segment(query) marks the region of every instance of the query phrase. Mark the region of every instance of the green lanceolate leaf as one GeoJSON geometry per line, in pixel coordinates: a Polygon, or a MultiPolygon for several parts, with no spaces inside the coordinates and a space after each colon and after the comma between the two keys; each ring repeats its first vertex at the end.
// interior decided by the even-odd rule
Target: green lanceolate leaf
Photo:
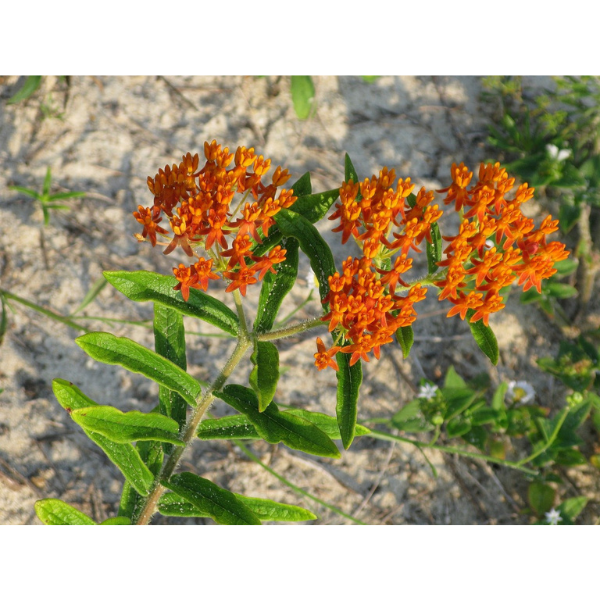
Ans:
{"type": "Polygon", "coordinates": [[[346,152],[345,157],[345,183],[352,179],[354,183],[358,183],[360,181],[358,177],[357,173],[351,160],[349,155],[346,152]]]}
{"type": "Polygon", "coordinates": [[[277,348],[272,342],[258,342],[257,340],[251,359],[254,366],[250,374],[249,381],[258,398],[259,406],[259,411],[263,412],[271,402],[275,394],[279,377],[279,353],[277,348]]]}
{"type": "Polygon", "coordinates": [[[42,76],[28,76],[20,90],[10,98],[7,102],[7,104],[15,104],[24,100],[28,99],[39,87],[41,83],[42,76]]]}
{"type": "Polygon", "coordinates": [[[250,524],[248,525],[260,524],[260,519],[230,492],[205,479],[190,473],[175,474],[167,481],[162,481],[163,485],[177,494],[196,508],[220,524],[241,525],[250,524]]]}
{"type": "Polygon", "coordinates": [[[328,278],[335,273],[335,266],[332,253],[329,247],[315,227],[306,219],[300,215],[289,210],[283,209],[273,217],[284,235],[295,238],[299,241],[301,249],[309,259],[313,270],[319,282],[319,290],[322,300],[326,297],[329,291],[328,278]]]}
{"type": "MultiPolygon", "coordinates": [[[[262,439],[246,415],[235,415],[213,419],[207,419],[201,422],[197,431],[197,436],[201,439],[262,439]]],[[[287,409],[284,413],[300,417],[312,423],[332,439],[340,439],[339,427],[336,418],[322,413],[309,411],[301,409],[287,409]]],[[[367,427],[357,424],[355,432],[356,436],[366,435],[371,432],[367,427]]]]}
{"type": "MultiPolygon", "coordinates": [[[[154,303],[154,326],[155,348],[156,352],[185,371],[187,367],[185,333],[182,314],[176,310],[157,303],[154,303]]],[[[159,386],[160,413],[173,419],[178,423],[181,431],[186,421],[186,402],[179,394],[164,386],[159,386]]]]}
{"type": "Polygon", "coordinates": [[[0,295],[1,314],[0,315],[0,345],[2,344],[7,328],[7,316],[5,303],[4,299],[2,295],[0,295]]]}
{"type": "Polygon", "coordinates": [[[315,93],[314,85],[311,76],[291,76],[291,94],[295,112],[299,119],[304,120],[310,116],[313,105],[315,93]]]}
{"type": "Polygon", "coordinates": [[[216,392],[215,395],[246,416],[254,426],[261,437],[269,443],[274,444],[281,442],[291,448],[299,450],[316,455],[337,458],[341,457],[339,451],[333,442],[324,432],[307,420],[292,414],[280,411],[273,401],[263,412],[259,411],[258,398],[251,389],[238,385],[227,385],[222,392],[216,392]]]}
{"type": "Polygon", "coordinates": [[[396,332],[396,338],[402,349],[404,359],[408,357],[411,349],[414,342],[414,334],[412,324],[404,327],[399,328],[396,332]]]}
{"type": "Polygon", "coordinates": [[[99,524],[101,525],[130,525],[132,524],[130,519],[126,517],[122,516],[119,516],[115,517],[109,518],[99,524]]]}
{"type": "Polygon", "coordinates": [[[197,430],[197,437],[204,440],[215,439],[262,439],[246,415],[236,415],[223,417],[216,419],[206,419],[201,422],[197,430]]]}
{"type": "Polygon", "coordinates": [[[472,308],[467,313],[467,319],[474,339],[479,347],[495,366],[497,364],[499,356],[498,344],[495,336],[491,328],[485,325],[482,320],[472,323],[470,321],[475,312],[472,308]]]}
{"type": "Polygon", "coordinates": [[[391,422],[394,427],[400,431],[409,432],[416,432],[429,431],[433,429],[433,425],[426,420],[422,412],[419,399],[414,399],[405,405],[392,417],[391,422]]]}
{"type": "Polygon", "coordinates": [[[96,523],[88,516],[63,501],[56,499],[45,499],[35,502],[35,510],[38,517],[45,525],[96,525],[96,523]]]}
{"type": "Polygon", "coordinates": [[[337,397],[336,410],[337,420],[342,442],[345,449],[349,448],[356,434],[357,412],[357,407],[360,387],[362,382],[362,368],[360,360],[350,367],[350,363],[351,355],[339,351],[336,355],[336,359],[339,369],[336,373],[337,381],[337,397]]]}
{"type": "Polygon", "coordinates": [[[145,302],[150,301],[161,304],[177,310],[185,315],[201,319],[219,328],[233,336],[237,336],[239,325],[239,321],[234,312],[221,302],[199,290],[191,289],[188,301],[184,301],[180,292],[173,289],[177,282],[176,278],[161,275],[147,271],[137,271],[133,272],[121,271],[108,271],[103,274],[113,286],[131,300],[139,302],[145,302]]]}
{"type": "Polygon", "coordinates": [[[339,196],[339,189],[335,189],[311,195],[300,196],[290,208],[291,211],[300,214],[309,221],[314,224],[326,215],[329,209],[339,196]]]}
{"type": "Polygon", "coordinates": [[[434,222],[431,226],[431,234],[432,242],[431,244],[427,243],[427,247],[428,273],[431,274],[435,273],[439,268],[436,263],[442,261],[442,239],[438,224],[434,222]]]}
{"type": "MultiPolygon", "coordinates": [[[[270,500],[243,496],[239,494],[234,494],[235,498],[247,507],[262,521],[293,522],[313,520],[319,518],[308,510],[292,505],[275,502],[270,500]]],[[[176,493],[168,492],[161,497],[158,504],[158,509],[160,513],[166,516],[193,517],[207,518],[211,516],[202,511],[176,493]]]]}
{"type": "Polygon", "coordinates": [[[310,173],[307,172],[297,180],[290,188],[295,196],[298,197],[309,195],[312,193],[312,186],[310,173]]]}
{"type": "MultiPolygon", "coordinates": [[[[309,421],[315,425],[324,432],[332,439],[341,439],[337,418],[322,413],[293,408],[286,410],[285,413],[296,415],[309,421]]],[[[361,436],[369,434],[372,431],[363,425],[357,424],[355,427],[355,436],[361,436]]]]}
{"type": "Polygon", "coordinates": [[[81,303],[70,316],[74,316],[75,315],[87,307],[100,293],[109,282],[103,277],[96,280],[84,298],[81,303]]]}
{"type": "Polygon", "coordinates": [[[196,397],[200,394],[200,383],[175,364],[156,353],[124,337],[117,337],[112,334],[103,332],[94,332],[82,336],[76,339],[76,343],[91,357],[103,363],[120,365],[133,372],[142,374],[162,386],[179,393],[188,404],[194,406],[196,397]]]}
{"type": "Polygon", "coordinates": [[[272,329],[283,300],[295,284],[298,272],[299,250],[299,242],[294,238],[285,238],[281,245],[286,251],[286,260],[274,266],[276,275],[269,271],[264,277],[259,299],[257,314],[254,326],[255,332],[260,333],[268,331],[272,329]]]}
{"type": "Polygon", "coordinates": [[[111,406],[97,406],[78,409],[71,412],[72,419],[86,429],[100,434],[118,443],[126,443],[141,440],[154,440],[172,443],[178,445],[185,445],[179,438],[179,427],[175,421],[158,413],[144,413],[137,411],[131,411],[124,413],[111,406]]]}
{"type": "MultiPolygon", "coordinates": [[[[129,484],[142,496],[147,496],[153,483],[153,475],[148,468],[138,453],[138,449],[130,444],[117,443],[100,434],[84,428],[85,434],[105,452],[108,457],[119,469],[129,484]]],[[[55,379],[52,384],[54,393],[60,405],[66,410],[72,412],[79,409],[99,406],[73,384],[65,380],[55,379]]]]}

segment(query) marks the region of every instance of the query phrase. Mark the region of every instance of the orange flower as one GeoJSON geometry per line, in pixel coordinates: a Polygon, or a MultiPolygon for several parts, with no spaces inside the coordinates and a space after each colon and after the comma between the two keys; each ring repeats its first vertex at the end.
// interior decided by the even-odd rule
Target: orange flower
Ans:
{"type": "Polygon", "coordinates": [[[321,338],[316,338],[317,349],[317,353],[314,354],[315,364],[320,371],[328,367],[330,367],[339,372],[339,367],[332,357],[341,349],[337,345],[327,350],[321,338]]]}

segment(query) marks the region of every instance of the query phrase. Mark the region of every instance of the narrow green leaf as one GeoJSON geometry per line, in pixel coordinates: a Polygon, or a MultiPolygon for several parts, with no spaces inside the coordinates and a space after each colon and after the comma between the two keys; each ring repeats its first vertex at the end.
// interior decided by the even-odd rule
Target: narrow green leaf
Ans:
{"type": "Polygon", "coordinates": [[[264,277],[258,304],[257,314],[254,324],[254,331],[259,333],[271,331],[282,303],[285,297],[293,287],[297,279],[299,256],[299,242],[294,238],[285,238],[281,244],[282,248],[286,250],[286,260],[274,266],[276,275],[269,271],[264,277]]]}
{"type": "Polygon", "coordinates": [[[111,406],[97,406],[78,409],[71,412],[72,419],[86,429],[100,434],[117,443],[126,443],[141,440],[154,440],[172,443],[181,446],[186,445],[179,438],[179,427],[175,421],[163,415],[156,413],[143,413],[139,411],[131,411],[124,413],[111,406]]]}
{"type": "Polygon", "coordinates": [[[108,282],[103,276],[94,282],[82,301],[80,305],[71,313],[71,316],[75,315],[83,310],[92,302],[93,302],[100,293],[108,283],[108,282]]]}
{"type": "Polygon", "coordinates": [[[291,94],[295,112],[299,119],[304,120],[310,116],[314,101],[315,93],[315,89],[311,76],[291,76],[291,94]]]}
{"type": "Polygon", "coordinates": [[[492,408],[499,411],[505,409],[505,404],[504,400],[506,392],[508,388],[508,382],[501,382],[497,388],[492,399],[492,408]]]}
{"type": "Polygon", "coordinates": [[[0,346],[2,343],[7,330],[7,318],[6,307],[4,298],[1,294],[0,297],[1,312],[0,319],[0,346]]]}
{"type": "MultiPolygon", "coordinates": [[[[153,320],[155,343],[155,349],[158,354],[169,360],[180,368],[185,371],[187,367],[185,333],[182,314],[176,310],[155,302],[154,307],[154,322],[153,320]]],[[[186,421],[186,402],[178,393],[164,386],[159,386],[159,393],[160,413],[177,421],[181,432],[186,421]]],[[[168,452],[171,449],[166,447],[164,451],[168,452]]]]}
{"type": "Polygon", "coordinates": [[[352,179],[354,183],[358,183],[360,181],[358,177],[357,173],[351,160],[349,155],[346,152],[345,157],[345,183],[352,179]]]}
{"type": "Polygon", "coordinates": [[[215,419],[207,419],[201,422],[197,430],[197,437],[204,440],[215,439],[262,439],[246,415],[241,414],[239,415],[228,416],[215,419]]]}
{"type": "Polygon", "coordinates": [[[164,486],[176,493],[195,507],[220,524],[241,525],[252,525],[261,523],[258,517],[230,492],[205,479],[190,473],[175,474],[167,481],[162,482],[164,486]]]}
{"type": "Polygon", "coordinates": [[[259,412],[258,399],[252,390],[239,385],[227,385],[222,392],[216,392],[215,395],[240,412],[246,415],[261,437],[269,443],[274,444],[281,442],[291,448],[303,451],[311,454],[336,458],[340,457],[339,451],[333,442],[324,432],[307,420],[292,414],[280,411],[273,401],[263,412],[259,412]]]}
{"type": "Polygon", "coordinates": [[[96,525],[96,523],[88,516],[61,500],[55,499],[45,499],[35,502],[35,508],[36,513],[41,522],[48,525],[96,525]]]}
{"type": "Polygon", "coordinates": [[[290,210],[301,215],[313,224],[322,219],[339,196],[339,188],[315,194],[311,195],[300,196],[289,209],[290,210]]]}
{"type": "Polygon", "coordinates": [[[404,327],[399,328],[396,332],[396,338],[402,349],[404,358],[408,357],[411,349],[414,342],[414,334],[412,324],[404,327]]]}
{"type": "MultiPolygon", "coordinates": [[[[241,414],[202,421],[197,430],[197,437],[207,440],[212,439],[262,439],[246,415],[241,414]]],[[[282,412],[300,417],[312,423],[332,439],[336,440],[341,438],[336,418],[322,413],[294,408],[282,412]]],[[[356,436],[368,435],[371,430],[357,423],[356,428],[356,436]]]]}
{"type": "Polygon", "coordinates": [[[306,219],[300,215],[284,208],[273,217],[284,235],[295,238],[299,241],[301,249],[309,259],[312,268],[319,282],[319,291],[322,300],[326,297],[329,291],[328,278],[336,272],[332,252],[315,227],[306,219]]]}
{"type": "MultiPolygon", "coordinates": [[[[84,428],[85,434],[104,451],[110,460],[114,463],[134,489],[142,496],[148,495],[153,483],[154,477],[138,453],[138,449],[130,444],[117,443],[100,434],[84,428]]],[[[53,391],[60,405],[69,412],[84,408],[99,406],[73,384],[63,379],[55,379],[52,383],[53,391]]]]}
{"type": "Polygon", "coordinates": [[[18,191],[23,194],[30,197],[41,201],[40,194],[37,192],[33,190],[19,186],[9,186],[10,191],[11,190],[18,191]]]}
{"type": "Polygon", "coordinates": [[[28,76],[20,90],[13,95],[7,102],[7,104],[15,104],[24,100],[28,99],[39,87],[41,83],[42,76],[28,76]]]}
{"type": "Polygon", "coordinates": [[[567,499],[557,507],[563,517],[573,523],[583,510],[590,499],[582,495],[576,497],[567,499]]]}
{"type": "Polygon", "coordinates": [[[47,166],[47,169],[43,185],[43,189],[42,194],[44,198],[47,198],[50,190],[51,184],[51,168],[47,166]]]}
{"type": "Polygon", "coordinates": [[[87,194],[84,192],[78,192],[74,191],[72,192],[61,192],[53,195],[49,197],[49,201],[53,201],[71,199],[84,197],[87,194]]]}
{"type": "Polygon", "coordinates": [[[485,325],[482,320],[472,323],[470,321],[475,312],[472,308],[467,313],[467,318],[471,332],[477,344],[484,353],[490,360],[492,364],[497,365],[499,354],[498,346],[496,338],[491,328],[485,325]]]}
{"type": "Polygon", "coordinates": [[[356,434],[356,429],[359,391],[362,381],[362,368],[360,360],[350,367],[350,363],[351,355],[339,351],[336,355],[336,359],[339,369],[336,373],[337,383],[337,392],[336,415],[342,442],[345,449],[349,448],[356,434]]]}
{"type": "Polygon", "coordinates": [[[251,360],[254,366],[250,374],[249,381],[258,398],[259,406],[259,411],[263,412],[271,402],[275,394],[279,377],[279,353],[277,348],[272,342],[255,342],[255,349],[251,357],[251,360]]]}
{"type": "Polygon", "coordinates": [[[141,374],[173,391],[180,393],[187,403],[194,406],[196,397],[200,394],[200,383],[175,364],[156,353],[124,337],[117,337],[112,334],[103,332],[94,332],[79,337],[75,341],[86,353],[96,360],[109,364],[117,364],[133,372],[141,374]]]}
{"type": "Polygon", "coordinates": [[[442,239],[438,224],[434,222],[431,226],[431,234],[432,242],[430,245],[428,242],[426,247],[428,266],[428,273],[431,274],[435,273],[439,268],[436,263],[442,261],[442,239]]]}
{"type": "MultiPolygon", "coordinates": [[[[309,421],[315,425],[324,432],[332,439],[341,439],[338,423],[336,418],[323,413],[294,408],[286,410],[285,413],[296,415],[309,421]]],[[[370,433],[370,429],[358,423],[355,428],[355,436],[362,436],[370,433]]]]}
{"type": "Polygon", "coordinates": [[[124,271],[108,271],[103,274],[113,286],[131,300],[141,302],[150,301],[161,304],[177,310],[185,315],[201,319],[225,331],[233,336],[237,336],[239,325],[239,320],[235,313],[221,302],[209,295],[195,289],[190,289],[190,295],[187,302],[183,300],[180,292],[173,289],[177,282],[176,278],[161,275],[147,271],[136,271],[132,272],[124,271]]]}
{"type": "Polygon", "coordinates": [[[109,518],[99,524],[101,525],[130,525],[132,524],[130,519],[126,517],[122,516],[119,516],[115,517],[109,518]]]}
{"type": "MultiPolygon", "coordinates": [[[[262,521],[293,522],[313,520],[319,518],[308,510],[292,505],[280,503],[265,499],[249,497],[238,494],[233,494],[236,498],[255,514],[262,521]]],[[[168,492],[161,497],[158,504],[158,509],[160,513],[166,516],[193,517],[205,518],[210,516],[174,492],[168,492]]]]}
{"type": "Polygon", "coordinates": [[[309,195],[312,193],[312,186],[310,173],[306,172],[305,174],[300,177],[297,181],[289,187],[293,190],[293,195],[299,197],[309,195]]]}

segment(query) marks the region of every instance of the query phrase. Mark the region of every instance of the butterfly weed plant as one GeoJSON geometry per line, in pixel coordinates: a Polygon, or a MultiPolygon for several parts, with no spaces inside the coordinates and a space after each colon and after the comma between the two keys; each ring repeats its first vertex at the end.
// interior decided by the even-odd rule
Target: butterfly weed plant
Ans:
{"type": "MultiPolygon", "coordinates": [[[[58,379],[52,385],[60,405],[121,471],[125,479],[118,515],[107,522],[114,524],[148,524],[157,512],[169,516],[208,517],[221,524],[259,524],[263,521],[299,521],[317,518],[306,509],[233,493],[200,476],[178,470],[183,451],[198,440],[261,439],[318,456],[340,458],[337,440],[348,450],[356,436],[371,432],[357,423],[363,361],[379,359],[383,345],[400,343],[405,356],[410,352],[418,304],[430,293],[449,304],[448,316],[466,320],[478,345],[495,365],[499,350],[489,323],[490,315],[504,309],[503,290],[514,283],[535,289],[556,272],[554,264],[568,257],[564,244],[546,239],[559,225],[548,216],[538,226],[520,210],[535,192],[525,183],[518,186],[499,163],[480,166],[477,182],[465,164],[452,165],[450,186],[436,192],[418,189],[409,177],[397,179],[395,171],[387,168],[361,181],[348,155],[345,159],[345,180],[335,189],[314,193],[308,173],[286,188],[291,173],[249,148],[241,147],[232,152],[213,141],[204,145],[204,157],[187,153],[179,164],[167,165],[147,180],[153,203],[132,213],[141,229],[136,239],[162,248],[165,255],[177,253],[185,259],[173,266],[173,277],[147,271],[105,271],[107,281],[132,301],[154,303],[154,350],[106,332],[88,332],[75,341],[93,359],[140,373],[159,384],[158,404],[152,412],[124,411],[98,404],[69,381],[58,379]],[[334,370],[337,381],[336,416],[280,406],[273,400],[279,379],[279,353],[274,341],[315,329],[315,368],[334,370]],[[188,374],[183,316],[200,318],[236,338],[237,344],[213,382],[199,381],[188,374]],[[296,283],[300,251],[307,255],[318,282],[323,316],[279,327],[276,323],[281,303],[296,283]],[[331,250],[315,226],[334,205],[333,231],[340,233],[341,243],[356,242],[356,253],[336,268],[331,250]],[[442,207],[459,212],[459,231],[441,233],[442,207]],[[247,385],[228,384],[229,377],[245,359],[253,364],[247,385]],[[211,282],[222,278],[232,299],[231,307],[209,294],[211,282]],[[249,286],[261,286],[257,313],[251,317],[243,303],[249,286]],[[209,419],[208,408],[216,401],[225,402],[236,415],[209,419]],[[419,277],[412,274],[413,256],[426,251],[428,272],[419,277]]],[[[35,504],[38,516],[45,523],[94,524],[90,518],[60,500],[46,499],[35,504]]]]}

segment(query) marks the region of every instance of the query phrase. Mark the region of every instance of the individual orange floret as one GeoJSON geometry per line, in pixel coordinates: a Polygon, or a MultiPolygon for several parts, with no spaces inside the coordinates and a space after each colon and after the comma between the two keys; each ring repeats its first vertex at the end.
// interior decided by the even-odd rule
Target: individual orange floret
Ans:
{"type": "Polygon", "coordinates": [[[237,272],[228,271],[224,272],[223,276],[231,280],[231,284],[226,288],[226,292],[230,292],[236,289],[239,289],[242,295],[246,296],[247,286],[255,283],[259,280],[255,277],[255,268],[246,266],[242,260],[242,264],[237,272]]]}
{"type": "Polygon", "coordinates": [[[187,267],[183,264],[179,263],[179,268],[173,268],[173,272],[179,283],[173,288],[176,290],[181,290],[183,298],[187,303],[190,287],[194,287],[198,282],[198,277],[195,271],[192,267],[187,267]]]}
{"type": "Polygon", "coordinates": [[[199,258],[199,260],[193,265],[193,269],[198,277],[198,287],[204,291],[207,291],[208,285],[209,280],[219,280],[219,276],[212,272],[213,259],[207,260],[203,258],[199,258]]]}
{"type": "Polygon", "coordinates": [[[466,204],[469,196],[466,189],[472,179],[473,173],[462,162],[457,167],[456,163],[452,163],[451,171],[451,175],[453,182],[451,186],[436,191],[443,193],[448,193],[443,203],[447,205],[455,201],[455,210],[460,211],[462,207],[466,204]]]}
{"type": "Polygon", "coordinates": [[[139,223],[143,225],[143,230],[141,236],[144,238],[148,237],[153,247],[157,242],[157,233],[162,234],[167,234],[167,231],[158,225],[162,218],[153,218],[150,208],[145,208],[140,205],[137,212],[134,212],[133,215],[139,223]]]}
{"type": "Polygon", "coordinates": [[[258,277],[259,281],[262,280],[266,273],[269,271],[274,274],[277,272],[273,269],[273,265],[278,264],[284,261],[286,256],[287,251],[279,246],[276,246],[269,252],[267,256],[257,260],[255,266],[255,270],[259,272],[258,277]]]}
{"type": "Polygon", "coordinates": [[[317,353],[314,354],[315,364],[320,371],[328,367],[330,367],[339,372],[339,367],[332,357],[341,349],[337,345],[327,350],[321,338],[316,338],[317,348],[317,353]]]}
{"type": "Polygon", "coordinates": [[[483,294],[471,291],[467,296],[460,291],[457,299],[449,299],[455,306],[445,315],[449,318],[459,313],[461,319],[464,320],[469,309],[476,309],[483,305],[483,294]]]}
{"type": "Polygon", "coordinates": [[[482,304],[471,318],[469,322],[474,323],[482,319],[485,326],[489,326],[489,318],[490,314],[497,312],[503,308],[504,308],[504,302],[501,296],[496,292],[489,292],[486,296],[482,304]]]}

